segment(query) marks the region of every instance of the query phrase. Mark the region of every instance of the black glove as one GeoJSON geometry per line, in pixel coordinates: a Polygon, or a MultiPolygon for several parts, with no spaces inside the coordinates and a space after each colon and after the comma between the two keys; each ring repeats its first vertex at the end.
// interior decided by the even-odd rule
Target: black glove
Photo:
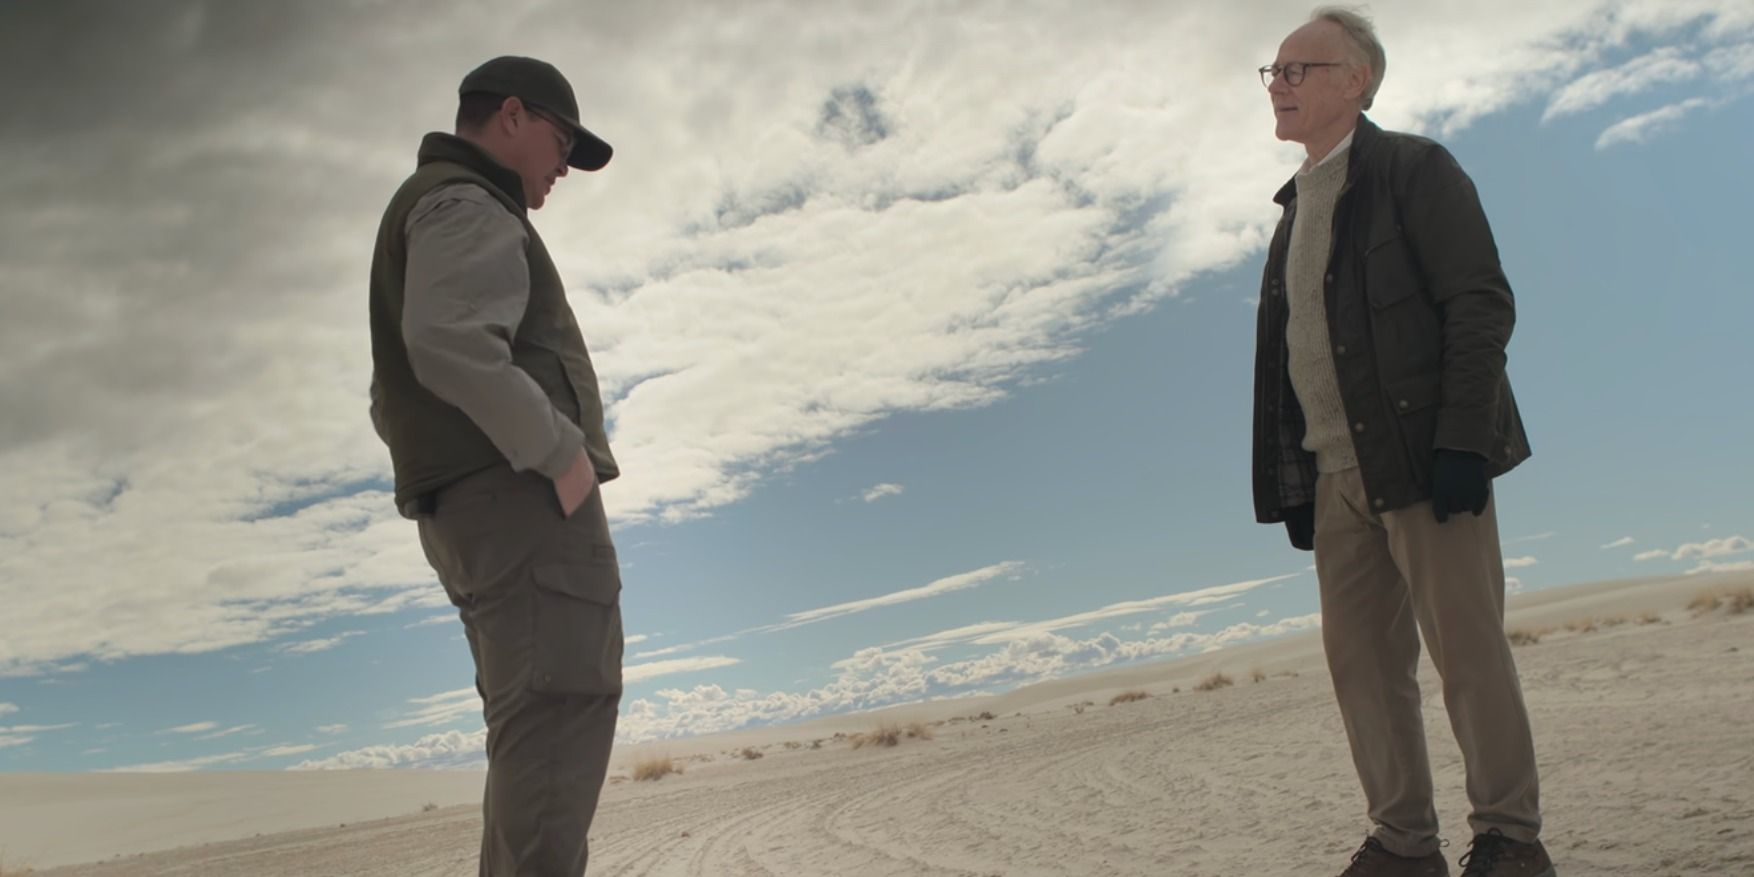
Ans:
{"type": "Polygon", "coordinates": [[[1282,512],[1291,543],[1296,549],[1313,552],[1314,522],[1314,503],[1309,503],[1283,509],[1282,512]]]}
{"type": "Polygon", "coordinates": [[[1440,524],[1445,523],[1451,515],[1470,510],[1477,517],[1485,511],[1490,493],[1490,480],[1486,473],[1486,459],[1480,455],[1464,451],[1440,449],[1436,452],[1434,473],[1432,478],[1433,490],[1432,503],[1436,521],[1440,524]]]}

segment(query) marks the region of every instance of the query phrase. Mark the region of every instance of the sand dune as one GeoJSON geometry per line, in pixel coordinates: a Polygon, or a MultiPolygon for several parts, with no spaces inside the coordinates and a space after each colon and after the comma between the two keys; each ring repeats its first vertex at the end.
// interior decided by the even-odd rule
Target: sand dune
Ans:
{"type": "MultiPolygon", "coordinates": [[[[612,781],[594,832],[592,874],[661,877],[692,875],[1259,875],[1336,873],[1366,827],[1316,636],[1305,634],[1186,659],[1049,682],[996,698],[936,703],[791,727],[667,744],[687,772],[655,782],[612,781]],[[879,721],[932,721],[936,739],[854,749],[832,735],[868,730],[879,721]],[[1220,668],[1236,685],[1197,693],[1194,684],[1220,668]],[[1147,691],[1145,700],[1109,706],[1115,693],[1147,691]],[[747,746],[763,753],[757,761],[736,754],[747,746]]],[[[1754,612],[1694,614],[1686,604],[1701,591],[1754,586],[1754,575],[1608,583],[1545,591],[1514,600],[1509,628],[1546,632],[1517,653],[1536,726],[1550,845],[1566,875],[1754,875],[1754,696],[1754,612]],[[1593,632],[1567,631],[1565,623],[1595,618],[1593,632]]],[[[450,776],[468,803],[419,814],[407,793],[418,773],[315,775],[297,789],[274,776],[213,774],[173,777],[0,777],[0,844],[41,864],[105,857],[125,842],[148,846],[210,841],[224,828],[243,839],[38,872],[56,877],[111,875],[472,875],[479,823],[473,799],[479,776],[450,776]],[[128,795],[150,794],[158,802],[189,798],[200,783],[279,803],[230,807],[235,822],[202,826],[195,806],[178,819],[129,810],[128,795]],[[363,823],[334,815],[333,802],[376,788],[389,818],[363,823]],[[19,795],[55,796],[54,820],[80,832],[89,848],[37,836],[45,817],[19,795]],[[247,836],[315,813],[326,827],[251,838],[247,836]]],[[[1453,859],[1467,843],[1460,764],[1427,666],[1427,722],[1453,859]]],[[[661,747],[645,746],[617,753],[616,775],[661,747]]]]}

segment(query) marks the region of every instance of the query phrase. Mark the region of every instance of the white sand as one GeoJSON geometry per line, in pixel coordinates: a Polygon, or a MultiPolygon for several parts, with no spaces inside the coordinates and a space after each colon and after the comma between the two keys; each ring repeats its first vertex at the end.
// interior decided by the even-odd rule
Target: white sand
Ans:
{"type": "MultiPolygon", "coordinates": [[[[1248,875],[1337,873],[1364,832],[1363,809],[1315,635],[1306,634],[1199,656],[1045,683],[998,697],[934,703],[796,726],[642,747],[618,754],[613,773],[626,774],[633,758],[659,750],[686,759],[687,773],[654,783],[611,782],[593,832],[592,875],[1248,875]],[[830,739],[818,750],[783,746],[871,728],[881,719],[935,721],[936,739],[858,750],[830,739]],[[1218,668],[1237,678],[1237,686],[1201,694],[1192,685],[1218,668]],[[1109,707],[1113,693],[1148,690],[1149,700],[1109,707]],[[757,746],[766,756],[749,762],[728,753],[757,746]],[[984,710],[998,719],[964,721],[984,710]]],[[[1548,844],[1565,875],[1754,875],[1754,615],[1693,617],[1684,607],[1700,591],[1754,586],[1747,575],[1608,583],[1545,591],[1514,599],[1508,627],[1529,630],[1657,610],[1663,624],[1626,623],[1585,633],[1557,632],[1517,650],[1543,771],[1548,844]]],[[[154,849],[182,849],[39,872],[45,875],[443,875],[474,875],[480,775],[407,772],[0,777],[0,839],[8,868],[92,860],[154,849]],[[418,814],[424,802],[460,805],[418,814]]],[[[1461,769],[1430,667],[1426,667],[1427,723],[1452,861],[1467,842],[1461,769]]]]}

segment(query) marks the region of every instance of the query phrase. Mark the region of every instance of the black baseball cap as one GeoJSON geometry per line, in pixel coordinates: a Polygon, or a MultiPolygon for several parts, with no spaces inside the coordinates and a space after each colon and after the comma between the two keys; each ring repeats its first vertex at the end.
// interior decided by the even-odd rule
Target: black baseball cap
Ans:
{"type": "Polygon", "coordinates": [[[568,158],[568,165],[587,171],[596,171],[605,166],[612,156],[612,146],[579,123],[577,102],[570,84],[554,65],[532,58],[517,56],[501,56],[488,61],[467,74],[460,85],[459,94],[483,93],[516,98],[559,119],[573,130],[576,142],[568,158]]]}

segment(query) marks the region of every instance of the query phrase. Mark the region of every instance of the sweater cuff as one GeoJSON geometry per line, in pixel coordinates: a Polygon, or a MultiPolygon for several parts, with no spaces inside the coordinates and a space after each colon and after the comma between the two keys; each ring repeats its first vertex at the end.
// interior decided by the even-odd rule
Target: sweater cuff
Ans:
{"type": "Polygon", "coordinates": [[[551,480],[558,480],[566,474],[584,448],[584,437],[582,431],[574,424],[560,417],[557,412],[555,420],[562,436],[549,455],[536,467],[537,471],[551,480]]]}

